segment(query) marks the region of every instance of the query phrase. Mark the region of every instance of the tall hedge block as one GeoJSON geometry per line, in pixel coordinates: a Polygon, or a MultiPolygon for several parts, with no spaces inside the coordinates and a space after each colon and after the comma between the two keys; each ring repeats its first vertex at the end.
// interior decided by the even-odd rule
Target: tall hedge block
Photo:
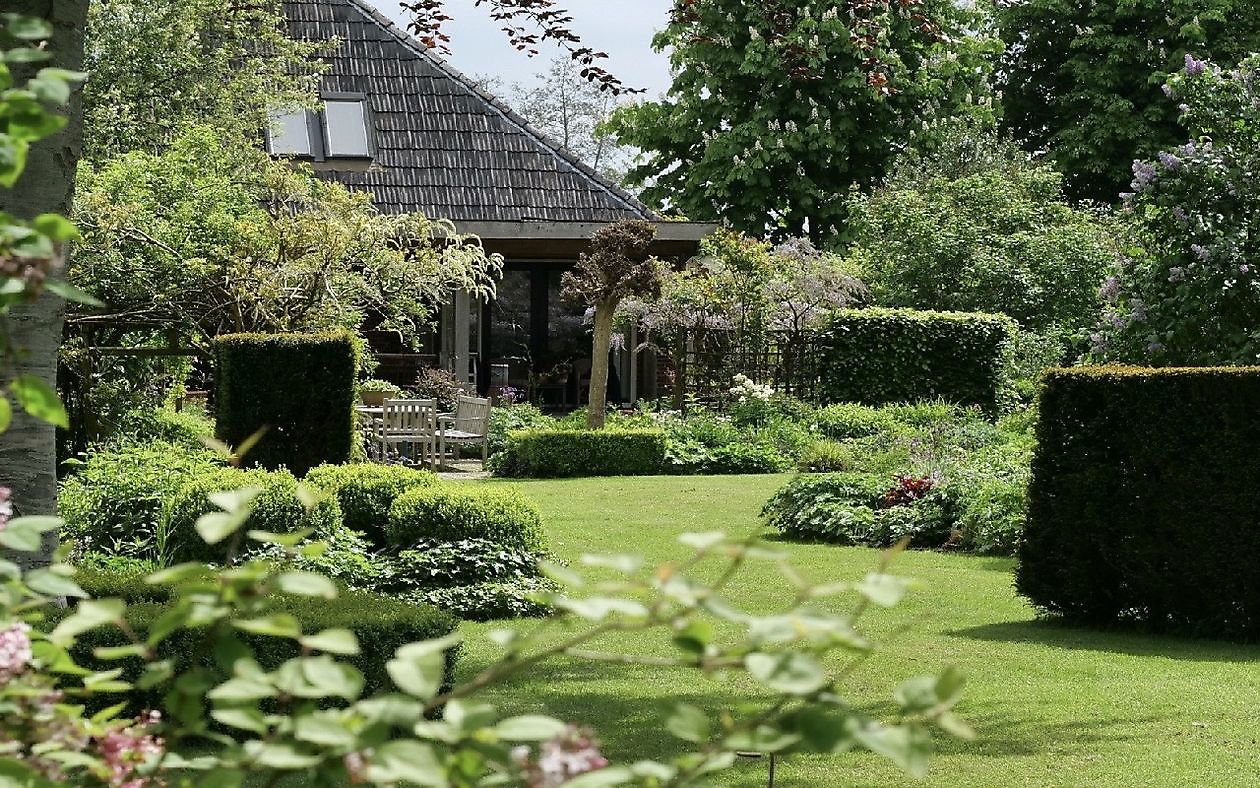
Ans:
{"type": "Polygon", "coordinates": [[[1038,445],[1033,461],[1028,520],[1020,549],[1017,588],[1041,608],[1073,618],[1100,623],[1137,622],[1157,630],[1215,637],[1254,639],[1260,635],[1260,424],[1260,368],[1164,368],[1100,367],[1052,371],[1045,379],[1041,396],[1038,445]]]}
{"type": "Polygon", "coordinates": [[[818,357],[820,398],[823,403],[856,402],[873,405],[941,398],[961,405],[978,405],[988,410],[995,409],[1002,376],[1004,347],[1018,329],[1014,321],[1001,315],[874,308],[837,311],[815,340],[818,357]]]}
{"type": "Polygon", "coordinates": [[[264,438],[245,455],[246,463],[272,469],[286,467],[299,477],[322,463],[342,463],[349,459],[354,438],[353,417],[356,351],[351,338],[345,334],[222,335],[215,340],[217,438],[236,447],[264,426],[268,428],[264,438]]]}

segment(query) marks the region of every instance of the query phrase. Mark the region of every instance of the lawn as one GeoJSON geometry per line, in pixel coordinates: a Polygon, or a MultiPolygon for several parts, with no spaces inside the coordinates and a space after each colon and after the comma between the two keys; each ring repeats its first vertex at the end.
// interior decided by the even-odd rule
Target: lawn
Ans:
{"type": "MultiPolygon", "coordinates": [[[[1260,672],[1255,665],[1260,647],[1080,630],[1040,621],[1013,591],[1010,560],[921,552],[901,556],[893,570],[919,582],[911,598],[893,611],[879,611],[864,619],[866,631],[882,641],[880,653],[856,672],[847,695],[857,704],[877,708],[901,679],[953,663],[969,677],[961,712],[979,732],[974,743],[943,741],[925,784],[936,785],[1251,785],[1260,771],[1260,672]]],[[[583,553],[635,552],[661,563],[681,554],[674,537],[686,531],[722,529],[742,533],[758,528],[758,508],[787,477],[727,476],[526,481],[521,487],[540,504],[554,552],[575,564],[583,553]]],[[[660,725],[674,699],[683,699],[714,712],[756,695],[755,687],[742,679],[710,680],[686,671],[599,665],[556,659],[490,692],[491,699],[513,714],[546,709],[559,716],[593,725],[603,738],[605,753],[615,761],[667,756],[680,747],[660,725]]],[[[780,786],[838,786],[914,784],[894,767],[873,755],[791,756],[780,765],[780,786]]],[[[804,575],[815,580],[857,578],[876,562],[875,550],[782,543],[804,575]]],[[[752,565],[734,584],[730,594],[751,609],[769,610],[787,593],[773,568],[752,565]]],[[[502,624],[469,624],[460,678],[467,678],[495,656],[483,633],[502,624]]],[[[740,765],[726,783],[733,786],[765,785],[765,764],[740,765]]],[[[634,635],[604,643],[629,651],[665,653],[665,647],[634,635]]]]}

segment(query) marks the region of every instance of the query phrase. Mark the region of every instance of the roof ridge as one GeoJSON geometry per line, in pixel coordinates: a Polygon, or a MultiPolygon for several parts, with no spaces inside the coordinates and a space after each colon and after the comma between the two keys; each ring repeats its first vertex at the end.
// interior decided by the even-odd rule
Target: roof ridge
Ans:
{"type": "Polygon", "coordinates": [[[371,19],[393,35],[404,45],[432,63],[439,70],[488,104],[554,155],[573,167],[592,181],[594,185],[614,198],[626,204],[628,208],[653,221],[664,221],[664,217],[621,187],[611,182],[603,175],[576,156],[548,134],[538,129],[499,98],[485,90],[473,79],[439,56],[408,32],[382,13],[367,0],[344,0],[351,6],[371,19]]]}

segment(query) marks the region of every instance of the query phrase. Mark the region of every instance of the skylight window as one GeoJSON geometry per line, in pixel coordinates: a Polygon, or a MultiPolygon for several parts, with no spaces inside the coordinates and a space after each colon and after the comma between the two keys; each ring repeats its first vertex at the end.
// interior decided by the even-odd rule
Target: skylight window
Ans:
{"type": "Polygon", "coordinates": [[[323,113],[326,153],[329,158],[366,158],[371,156],[365,101],[361,99],[338,99],[325,101],[323,113]]]}
{"type": "Polygon", "coordinates": [[[303,111],[278,113],[272,115],[270,132],[268,138],[268,151],[275,155],[310,157],[314,154],[307,113],[303,111]]]}
{"type": "Polygon", "coordinates": [[[325,97],[320,111],[274,112],[266,139],[267,149],[272,155],[314,159],[318,162],[342,159],[371,159],[373,155],[373,141],[366,97],[361,94],[333,94],[325,97]]]}

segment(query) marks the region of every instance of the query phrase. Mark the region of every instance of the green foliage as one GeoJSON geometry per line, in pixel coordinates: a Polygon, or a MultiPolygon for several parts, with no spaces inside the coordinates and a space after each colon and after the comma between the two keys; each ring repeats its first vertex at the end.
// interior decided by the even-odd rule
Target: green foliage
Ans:
{"type": "Polygon", "coordinates": [[[300,41],[288,37],[286,19],[278,0],[238,4],[223,0],[158,0],[154,2],[112,0],[90,5],[85,52],[86,69],[94,75],[84,90],[85,157],[94,161],[104,161],[128,152],[162,150],[190,124],[207,124],[236,144],[255,144],[257,132],[268,125],[271,112],[277,108],[313,103],[323,68],[318,56],[328,43],[300,41]]]}
{"type": "Polygon", "coordinates": [[[657,49],[670,52],[674,80],[666,98],[621,108],[607,125],[619,142],[642,149],[646,156],[626,177],[652,205],[667,205],[695,220],[724,220],[737,230],[761,236],[768,229],[777,237],[808,234],[816,241],[834,237],[845,225],[845,197],[852,188],[872,186],[882,177],[893,150],[933,114],[987,113],[986,55],[998,46],[990,39],[966,33],[980,28],[976,16],[948,0],[917,2],[914,14],[902,13],[891,4],[875,4],[833,13],[821,7],[798,4],[778,6],[724,0],[682,4],[653,42],[657,49]]]}
{"type": "Polygon", "coordinates": [[[297,479],[287,470],[270,471],[226,468],[199,473],[183,485],[170,499],[164,511],[161,530],[157,541],[160,559],[167,565],[187,561],[222,563],[237,546],[230,543],[207,544],[196,529],[197,519],[220,509],[207,498],[212,493],[255,487],[261,490],[252,502],[251,527],[264,532],[283,534],[310,529],[315,538],[327,539],[343,527],[341,511],[335,498],[325,498],[308,511],[297,498],[297,479]]]}
{"type": "Polygon", "coordinates": [[[245,456],[247,462],[269,468],[286,467],[298,476],[323,463],[343,463],[349,459],[354,440],[353,409],[357,397],[354,386],[356,362],[355,348],[348,335],[339,334],[293,335],[229,335],[217,337],[214,347],[217,366],[216,384],[217,438],[237,448],[263,429],[267,431],[245,456]]]}
{"type": "Polygon", "coordinates": [[[488,426],[488,450],[491,455],[498,454],[506,449],[509,435],[512,431],[540,429],[555,426],[556,420],[532,404],[522,403],[510,405],[501,404],[491,408],[488,426]]]}
{"type": "Polygon", "coordinates": [[[766,504],[762,513],[768,526],[792,537],[810,539],[822,537],[842,543],[865,543],[875,524],[875,511],[889,487],[888,479],[871,474],[859,473],[830,473],[819,475],[801,475],[778,491],[766,504]]]}
{"type": "Polygon", "coordinates": [[[1255,243],[1260,227],[1260,55],[1256,54],[1231,71],[1191,57],[1182,72],[1169,78],[1170,103],[1181,102],[1183,122],[1190,132],[1190,142],[1159,153],[1153,162],[1134,162],[1134,193],[1127,198],[1125,213],[1133,229],[1132,247],[1100,289],[1107,304],[1094,339],[1094,354],[1109,360],[1156,365],[1253,365],[1260,356],[1260,268],[1255,243]]]}
{"type": "Polygon", "coordinates": [[[665,466],[666,434],[660,429],[611,427],[603,430],[550,429],[515,432],[509,434],[506,449],[497,460],[496,473],[506,476],[541,478],[559,478],[581,476],[627,476],[660,474],[665,466]]]}
{"type": "Polygon", "coordinates": [[[898,421],[889,408],[881,408],[850,402],[843,402],[826,406],[816,411],[811,420],[811,427],[822,435],[837,440],[869,436],[894,429],[898,421]]]}
{"type": "Polygon", "coordinates": [[[159,537],[164,506],[185,484],[198,475],[213,472],[224,463],[207,449],[192,450],[177,444],[154,442],[98,451],[90,455],[85,462],[75,464],[73,473],[61,483],[57,507],[65,521],[60,534],[62,541],[72,543],[76,553],[96,552],[150,560],[159,558],[159,537]]]}
{"type": "Polygon", "coordinates": [[[1017,330],[1011,319],[996,315],[884,309],[840,310],[817,338],[822,402],[854,401],[872,405],[940,398],[963,405],[978,405],[989,411],[996,411],[1002,379],[1004,346],[1017,330]]]}
{"type": "Polygon", "coordinates": [[[200,449],[206,446],[205,440],[214,437],[215,425],[203,408],[190,407],[177,411],[169,406],[150,409],[136,409],[125,412],[120,419],[117,430],[112,438],[112,443],[139,444],[158,442],[170,443],[189,449],[200,449]]]}
{"type": "Polygon", "coordinates": [[[364,534],[374,547],[380,548],[386,546],[386,528],[391,507],[396,499],[411,489],[436,485],[437,479],[433,473],[401,466],[363,463],[346,465],[322,465],[311,469],[303,479],[308,485],[335,495],[339,503],[346,527],[364,534]]]}
{"type": "Polygon", "coordinates": [[[855,454],[843,443],[838,441],[825,440],[813,442],[800,456],[798,462],[799,471],[811,473],[830,473],[850,471],[854,469],[856,462],[855,454]]]}
{"type": "Polygon", "coordinates": [[[1027,526],[1021,546],[1017,582],[1019,591],[1044,610],[1096,623],[1138,622],[1152,628],[1215,637],[1254,639],[1260,631],[1255,588],[1260,588],[1254,556],[1260,547],[1259,502],[1254,484],[1260,426],[1254,416],[1260,404],[1260,370],[1253,368],[1184,368],[1088,367],[1049,373],[1041,397],[1027,526]]]}
{"type": "Polygon", "coordinates": [[[545,547],[538,507],[516,488],[483,488],[455,485],[440,485],[413,489],[398,498],[391,509],[387,534],[389,546],[403,551],[431,541],[456,542],[466,539],[485,539],[507,548],[540,551],[545,547]]]}
{"type": "Polygon", "coordinates": [[[445,587],[432,587],[415,591],[405,596],[409,601],[432,606],[449,612],[465,620],[484,621],[548,616],[554,613],[554,607],[538,599],[558,590],[559,585],[538,576],[501,581],[492,581],[445,587]]]}
{"type": "Polygon", "coordinates": [[[1026,2],[998,4],[1002,39],[1010,43],[1003,65],[1003,123],[1033,150],[1047,150],[1060,170],[1067,174],[1069,196],[1113,203],[1130,180],[1130,164],[1183,140],[1174,106],[1159,91],[1164,75],[1180,67],[1187,55],[1211,58],[1229,67],[1260,48],[1260,23],[1252,0],[1204,0],[1170,3],[1159,0],[1099,0],[1087,4],[1070,0],[1030,0],[1026,2]]]}
{"type": "Polygon", "coordinates": [[[964,126],[945,128],[947,146],[928,156],[908,155],[889,179],[871,195],[858,196],[851,204],[852,262],[865,273],[875,301],[883,305],[947,311],[1002,313],[1016,319],[1024,329],[1064,337],[1083,334],[1095,323],[1100,305],[1096,287],[1118,256],[1115,239],[1104,218],[1093,210],[1072,207],[1062,195],[1063,176],[1047,165],[1034,162],[1026,155],[983,137],[991,133],[964,126]],[[971,147],[998,148],[1009,160],[994,162],[971,147]],[[965,139],[978,133],[980,141],[965,139]]]}
{"type": "MultiPolygon", "coordinates": [[[[401,645],[444,637],[456,631],[459,623],[453,615],[425,604],[361,592],[343,592],[332,600],[279,597],[266,605],[268,615],[293,615],[304,632],[316,633],[330,630],[349,630],[359,643],[358,653],[341,658],[362,674],[365,694],[378,694],[391,691],[394,687],[386,666],[401,645]]],[[[125,584],[96,581],[92,585],[101,596],[128,599],[126,621],[137,637],[145,638],[171,609],[169,588],[165,600],[147,600],[150,595],[142,577],[116,577],[125,584]]],[[[191,627],[164,639],[155,657],[171,660],[177,673],[188,674],[201,669],[211,672],[201,680],[225,681],[231,674],[215,664],[215,655],[204,650],[206,631],[191,627]]],[[[101,660],[93,656],[96,649],[126,646],[131,640],[121,630],[94,630],[80,636],[70,654],[78,664],[101,671],[124,666],[124,676],[132,681],[140,675],[136,661],[101,660]]],[[[263,635],[243,634],[239,639],[261,665],[272,670],[303,653],[300,644],[291,639],[263,635]]],[[[164,706],[160,691],[132,691],[128,698],[134,712],[164,706]]],[[[458,648],[447,653],[443,685],[451,684],[458,653],[458,648]]],[[[65,614],[51,615],[53,625],[65,614]]]]}
{"type": "Polygon", "coordinates": [[[482,297],[491,295],[502,260],[485,254],[479,242],[458,233],[450,222],[432,221],[419,214],[383,215],[373,206],[371,195],[316,176],[309,168],[270,157],[252,141],[234,142],[212,127],[198,126],[186,129],[159,153],[141,149],[107,161],[81,164],[76,184],[75,217],[85,236],[71,278],[76,285],[107,303],[113,313],[139,316],[164,328],[156,334],[124,337],[128,343],[144,345],[173,330],[199,344],[224,333],[358,331],[369,316],[413,345],[428,328],[435,309],[456,286],[482,297]]]}
{"type": "Polygon", "coordinates": [[[468,538],[455,541],[422,540],[386,560],[379,581],[380,591],[401,593],[436,587],[474,584],[480,582],[516,579],[538,575],[538,557],[526,549],[506,546],[500,541],[481,538],[468,538]]]}

